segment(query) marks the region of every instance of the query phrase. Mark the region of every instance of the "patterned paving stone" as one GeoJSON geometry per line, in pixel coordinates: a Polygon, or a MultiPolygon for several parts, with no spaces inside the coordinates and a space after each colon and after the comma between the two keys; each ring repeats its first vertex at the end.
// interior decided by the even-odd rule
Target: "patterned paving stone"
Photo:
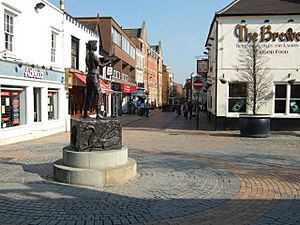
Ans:
{"type": "MultiPolygon", "coordinates": [[[[123,134],[124,142],[129,148],[131,157],[138,161],[138,173],[135,179],[123,185],[112,187],[81,187],[60,184],[52,181],[52,163],[62,156],[61,150],[69,141],[69,134],[63,133],[46,138],[0,147],[0,224],[18,225],[41,224],[51,225],[64,224],[86,225],[109,224],[187,224],[258,225],[270,224],[295,225],[300,224],[300,161],[299,148],[300,142],[298,132],[281,135],[272,135],[266,139],[251,139],[241,138],[233,132],[186,131],[172,128],[183,128],[188,126],[182,119],[165,114],[157,114],[130,122],[131,127],[125,128],[123,134]],[[144,129],[151,124],[151,129],[144,129]],[[136,122],[141,125],[135,128],[136,122]]],[[[193,120],[187,122],[192,125],[193,120]]]]}

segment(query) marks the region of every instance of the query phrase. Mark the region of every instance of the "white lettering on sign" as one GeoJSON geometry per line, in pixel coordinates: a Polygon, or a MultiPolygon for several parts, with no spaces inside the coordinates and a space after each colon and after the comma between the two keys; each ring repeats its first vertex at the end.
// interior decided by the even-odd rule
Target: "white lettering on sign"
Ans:
{"type": "Polygon", "coordinates": [[[44,77],[44,73],[42,72],[33,70],[33,68],[26,67],[28,68],[25,69],[24,76],[25,77],[37,79],[43,79],[44,77]]]}

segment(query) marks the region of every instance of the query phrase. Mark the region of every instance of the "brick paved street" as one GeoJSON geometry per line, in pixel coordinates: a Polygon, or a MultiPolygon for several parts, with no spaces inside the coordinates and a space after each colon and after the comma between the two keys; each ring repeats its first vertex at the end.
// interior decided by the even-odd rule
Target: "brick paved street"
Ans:
{"type": "Polygon", "coordinates": [[[136,159],[138,164],[138,175],[131,181],[126,184],[113,187],[84,187],[59,184],[52,180],[52,162],[62,157],[62,148],[69,144],[69,133],[62,133],[29,141],[0,146],[0,225],[39,224],[57,225],[70,224],[78,225],[119,224],[216,224],[285,225],[300,224],[300,132],[274,133],[267,139],[256,139],[240,138],[237,131],[210,131],[210,127],[205,122],[205,115],[201,117],[200,130],[195,130],[195,118],[186,120],[182,117],[177,117],[175,113],[155,110],[151,113],[149,118],[132,115],[125,115],[120,118],[123,123],[123,143],[129,147],[130,157],[136,159]]]}

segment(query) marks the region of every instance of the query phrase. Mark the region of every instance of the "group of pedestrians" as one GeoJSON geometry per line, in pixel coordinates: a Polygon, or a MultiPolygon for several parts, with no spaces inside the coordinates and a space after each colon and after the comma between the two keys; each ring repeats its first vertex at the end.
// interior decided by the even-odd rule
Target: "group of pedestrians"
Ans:
{"type": "Polygon", "coordinates": [[[176,107],[176,111],[178,116],[182,115],[181,114],[182,111],[183,113],[183,117],[184,115],[185,119],[188,119],[188,116],[191,120],[193,116],[198,117],[200,113],[202,110],[205,114],[207,110],[206,102],[205,100],[204,104],[199,104],[201,103],[193,100],[187,100],[189,101],[181,102],[183,103],[177,102],[176,107]]]}
{"type": "Polygon", "coordinates": [[[136,113],[141,116],[146,115],[144,116],[149,117],[150,107],[150,105],[149,100],[145,99],[139,99],[137,96],[136,98],[131,100],[128,104],[129,104],[129,114],[136,114],[136,113]]]}

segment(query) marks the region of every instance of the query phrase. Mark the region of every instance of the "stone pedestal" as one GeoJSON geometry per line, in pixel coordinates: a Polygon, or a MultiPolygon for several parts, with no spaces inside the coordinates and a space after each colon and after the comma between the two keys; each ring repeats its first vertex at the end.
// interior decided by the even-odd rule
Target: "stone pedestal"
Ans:
{"type": "Polygon", "coordinates": [[[55,162],[53,166],[53,175],[55,180],[65,183],[92,186],[109,186],[127,182],[135,177],[137,169],[137,165],[134,159],[128,158],[128,149],[126,146],[122,146],[122,130],[120,121],[113,119],[100,120],[90,119],[84,119],[71,119],[71,138],[70,145],[63,149],[63,159],[55,162]]]}
{"type": "Polygon", "coordinates": [[[111,150],[122,149],[122,129],[120,121],[116,119],[107,119],[99,120],[88,118],[87,119],[83,118],[76,119],[71,119],[71,137],[70,146],[76,151],[94,151],[111,150]]]}

